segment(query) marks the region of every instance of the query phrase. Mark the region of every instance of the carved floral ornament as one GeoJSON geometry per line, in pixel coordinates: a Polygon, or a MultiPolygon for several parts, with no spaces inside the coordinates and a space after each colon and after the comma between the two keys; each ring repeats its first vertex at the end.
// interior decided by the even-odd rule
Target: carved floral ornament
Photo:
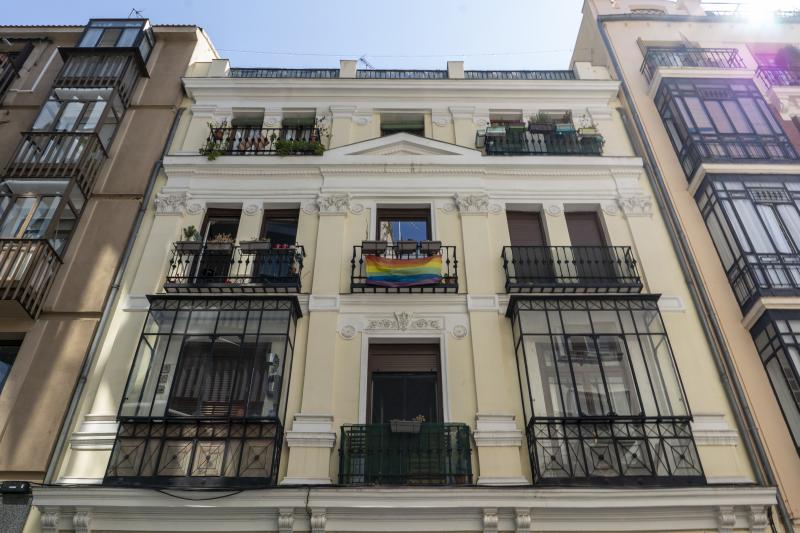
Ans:
{"type": "Polygon", "coordinates": [[[653,212],[653,202],[652,197],[645,195],[631,195],[629,196],[621,196],[617,198],[617,202],[623,213],[627,216],[652,216],[653,212]]]}
{"type": "MultiPolygon", "coordinates": [[[[442,332],[446,330],[445,317],[430,317],[416,316],[413,312],[399,311],[391,315],[372,317],[367,317],[363,319],[353,318],[345,319],[338,329],[339,335],[346,340],[352,340],[358,332],[403,332],[407,333],[422,332],[442,332]]],[[[460,322],[449,328],[450,334],[456,339],[464,339],[468,334],[468,327],[460,322]]]]}
{"type": "Polygon", "coordinates": [[[456,193],[453,198],[453,201],[443,205],[442,209],[448,213],[457,209],[461,215],[484,215],[489,213],[498,214],[503,212],[503,207],[499,204],[490,202],[488,195],[484,193],[468,194],[456,193]]]}
{"type": "Polygon", "coordinates": [[[185,192],[180,193],[158,193],[154,201],[157,215],[182,215],[187,206],[189,199],[189,194],[185,192]]]}

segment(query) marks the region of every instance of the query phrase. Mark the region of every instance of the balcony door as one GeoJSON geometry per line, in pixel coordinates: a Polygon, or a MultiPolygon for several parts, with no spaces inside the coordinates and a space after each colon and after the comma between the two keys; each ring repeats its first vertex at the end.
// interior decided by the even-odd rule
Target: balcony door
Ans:
{"type": "Polygon", "coordinates": [[[541,213],[529,211],[507,211],[506,213],[512,251],[513,272],[517,282],[553,283],[555,279],[551,252],[547,245],[541,213]]]}
{"type": "Polygon", "coordinates": [[[374,424],[388,424],[393,420],[415,420],[427,423],[434,423],[442,421],[441,380],[439,348],[438,344],[372,344],[369,351],[369,383],[368,420],[374,424]]]}
{"type": "Polygon", "coordinates": [[[197,265],[196,278],[197,283],[224,283],[229,273],[233,258],[233,244],[237,235],[240,216],[240,209],[209,209],[203,224],[202,233],[205,246],[197,265]]]}
{"type": "Polygon", "coordinates": [[[295,265],[295,246],[297,239],[298,218],[299,210],[265,210],[260,237],[265,240],[269,240],[271,249],[256,254],[253,272],[255,278],[274,283],[288,282],[296,274],[293,270],[295,265]]]}
{"type": "Polygon", "coordinates": [[[564,214],[572,248],[571,257],[567,258],[567,268],[571,269],[569,276],[574,278],[575,282],[591,280],[602,282],[610,282],[616,277],[611,256],[608,252],[605,237],[597,212],[572,212],[564,214]]]}

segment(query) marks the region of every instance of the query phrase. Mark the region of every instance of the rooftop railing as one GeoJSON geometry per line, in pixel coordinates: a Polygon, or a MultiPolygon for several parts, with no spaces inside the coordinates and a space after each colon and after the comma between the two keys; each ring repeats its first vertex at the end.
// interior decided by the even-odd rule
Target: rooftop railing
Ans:
{"type": "Polygon", "coordinates": [[[732,69],[747,67],[736,48],[696,48],[674,47],[648,47],[641,70],[649,84],[659,67],[671,68],[692,67],[732,69]]]}

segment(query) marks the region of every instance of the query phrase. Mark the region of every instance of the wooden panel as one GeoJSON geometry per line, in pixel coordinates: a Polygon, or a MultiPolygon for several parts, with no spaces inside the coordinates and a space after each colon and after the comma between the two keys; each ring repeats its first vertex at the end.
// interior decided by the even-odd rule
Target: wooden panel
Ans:
{"type": "Polygon", "coordinates": [[[593,212],[574,212],[565,214],[570,240],[572,246],[606,246],[606,243],[597,213],[593,212]]]}
{"type": "Polygon", "coordinates": [[[376,372],[439,372],[440,368],[439,344],[372,344],[369,348],[369,360],[368,367],[369,373],[376,372]]]}
{"type": "Polygon", "coordinates": [[[512,246],[542,246],[546,245],[545,235],[540,213],[534,212],[512,211],[507,211],[506,215],[512,246]]]}

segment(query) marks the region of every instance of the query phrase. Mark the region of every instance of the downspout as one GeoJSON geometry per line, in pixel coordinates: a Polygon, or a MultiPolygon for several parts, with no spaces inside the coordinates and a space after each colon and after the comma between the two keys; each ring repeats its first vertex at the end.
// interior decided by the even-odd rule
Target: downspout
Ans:
{"type": "Polygon", "coordinates": [[[79,377],[73,392],[67,412],[61,426],[56,444],[48,462],[48,467],[43,481],[45,485],[53,483],[53,477],[61,456],[89,373],[97,354],[101,339],[113,310],[130,256],[152,196],[159,173],[163,167],[163,161],[172,143],[184,109],[178,108],[159,158],[154,164],[144,193],[126,244],[123,255],[119,263],[99,322],[94,334],[88,353],[84,359],[79,377]]]}
{"type": "MultiPolygon", "coordinates": [[[[718,333],[720,328],[708,295],[703,285],[694,281],[701,278],[698,267],[688,245],[677,214],[671,202],[667,201],[668,196],[663,175],[654,163],[655,157],[627,87],[620,65],[605,28],[605,16],[597,16],[599,31],[618,79],[638,134],[634,136],[628,120],[621,114],[626,129],[632,139],[638,139],[645,151],[643,159],[646,172],[655,193],[656,202],[661,210],[667,215],[669,235],[674,248],[678,251],[678,259],[695,305],[700,312],[702,327],[711,348],[712,354],[728,400],[734,408],[736,419],[748,457],[755,467],[758,484],[774,486],[778,494],[777,503],[782,524],[787,532],[793,531],[792,523],[758,432],[744,392],[732,362],[732,357],[724,341],[718,333]]],[[[613,20],[620,20],[618,15],[613,20]]]]}

